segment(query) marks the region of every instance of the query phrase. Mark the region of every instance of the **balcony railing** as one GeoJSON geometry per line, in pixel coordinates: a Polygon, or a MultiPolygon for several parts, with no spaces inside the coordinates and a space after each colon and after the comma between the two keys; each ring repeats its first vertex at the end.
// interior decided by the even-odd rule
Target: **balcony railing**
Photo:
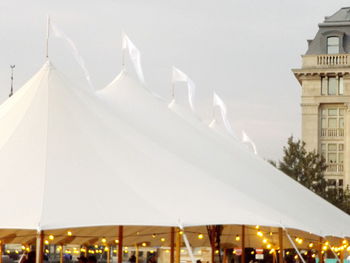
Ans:
{"type": "Polygon", "coordinates": [[[321,129],[321,136],[324,137],[343,137],[344,135],[344,129],[342,128],[325,128],[321,129]]]}
{"type": "Polygon", "coordinates": [[[328,166],[326,171],[329,172],[343,172],[344,170],[343,164],[328,163],[327,166],[328,166]]]}
{"type": "Polygon", "coordinates": [[[314,67],[318,68],[339,67],[345,67],[350,66],[350,59],[349,54],[327,54],[323,55],[307,55],[303,56],[303,68],[314,68],[314,67]]]}
{"type": "Polygon", "coordinates": [[[329,66],[334,65],[348,65],[348,55],[341,54],[337,54],[335,55],[318,55],[317,58],[317,64],[320,65],[325,65],[329,66]]]}

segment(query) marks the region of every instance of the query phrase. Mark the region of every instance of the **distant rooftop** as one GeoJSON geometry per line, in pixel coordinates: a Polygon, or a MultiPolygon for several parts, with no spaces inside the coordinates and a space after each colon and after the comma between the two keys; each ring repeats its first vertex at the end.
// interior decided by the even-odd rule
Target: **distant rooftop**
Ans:
{"type": "Polygon", "coordinates": [[[307,55],[324,54],[338,54],[350,53],[350,7],[343,7],[336,12],[330,16],[326,16],[323,22],[318,25],[319,29],[314,39],[308,40],[308,49],[306,53],[307,55]],[[328,39],[330,39],[334,42],[328,42],[328,39]]]}
{"type": "Polygon", "coordinates": [[[330,16],[326,16],[324,22],[321,24],[335,23],[350,22],[350,7],[344,7],[342,8],[332,15],[330,16]]]}

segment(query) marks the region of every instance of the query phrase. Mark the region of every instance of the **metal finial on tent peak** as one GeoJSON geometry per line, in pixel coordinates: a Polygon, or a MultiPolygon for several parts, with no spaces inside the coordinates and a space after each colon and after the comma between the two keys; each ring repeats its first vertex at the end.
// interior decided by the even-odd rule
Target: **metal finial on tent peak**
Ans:
{"type": "Polygon", "coordinates": [[[49,44],[50,28],[50,17],[51,16],[47,15],[47,24],[46,39],[46,59],[48,59],[49,55],[49,44]]]}
{"type": "Polygon", "coordinates": [[[13,74],[15,66],[16,65],[10,65],[11,71],[11,85],[9,97],[11,97],[13,94],[13,74]]]}

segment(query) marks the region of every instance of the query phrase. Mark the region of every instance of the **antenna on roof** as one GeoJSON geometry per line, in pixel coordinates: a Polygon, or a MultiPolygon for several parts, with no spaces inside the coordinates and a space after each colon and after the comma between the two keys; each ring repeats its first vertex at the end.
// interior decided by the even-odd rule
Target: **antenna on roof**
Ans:
{"type": "Polygon", "coordinates": [[[13,94],[13,74],[15,66],[16,65],[10,65],[11,71],[11,87],[9,96],[10,98],[13,94]]]}
{"type": "Polygon", "coordinates": [[[49,41],[50,25],[50,17],[51,16],[47,15],[47,25],[46,40],[46,59],[48,59],[49,55],[49,41]]]}

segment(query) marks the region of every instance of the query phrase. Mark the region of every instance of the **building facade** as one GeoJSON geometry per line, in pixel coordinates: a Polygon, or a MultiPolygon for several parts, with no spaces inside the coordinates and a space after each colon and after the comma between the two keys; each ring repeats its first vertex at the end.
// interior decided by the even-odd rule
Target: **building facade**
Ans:
{"type": "Polygon", "coordinates": [[[326,159],[328,166],[326,173],[326,177],[330,184],[335,187],[344,188],[350,185],[350,7],[342,8],[331,16],[325,18],[324,22],[319,24],[319,29],[314,39],[308,41],[308,49],[305,55],[302,56],[302,68],[292,70],[302,88],[301,104],[302,110],[302,140],[305,141],[307,150],[311,151],[315,150],[323,155],[326,159]]]}

